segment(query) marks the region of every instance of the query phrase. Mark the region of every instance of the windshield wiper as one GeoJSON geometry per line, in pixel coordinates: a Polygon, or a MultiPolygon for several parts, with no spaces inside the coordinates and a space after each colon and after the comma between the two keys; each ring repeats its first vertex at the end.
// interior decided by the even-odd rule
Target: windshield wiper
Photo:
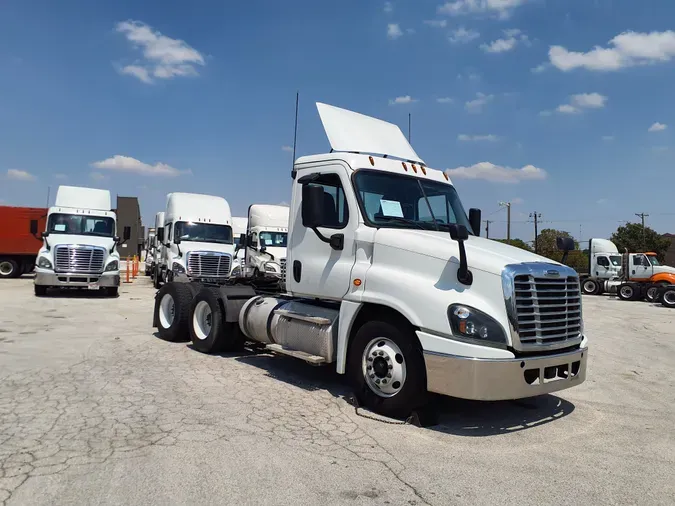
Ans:
{"type": "Polygon", "coordinates": [[[428,228],[423,226],[423,224],[415,220],[400,217],[390,216],[382,216],[377,218],[378,221],[383,219],[391,222],[412,225],[420,229],[424,230],[428,230],[428,228]]]}

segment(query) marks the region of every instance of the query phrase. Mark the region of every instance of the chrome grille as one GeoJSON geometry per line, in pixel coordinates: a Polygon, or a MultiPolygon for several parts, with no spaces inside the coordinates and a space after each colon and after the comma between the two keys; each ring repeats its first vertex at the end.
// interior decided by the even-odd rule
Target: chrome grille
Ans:
{"type": "Polygon", "coordinates": [[[281,278],[284,279],[285,279],[286,273],[286,258],[284,258],[280,259],[281,278]]]}
{"type": "Polygon", "coordinates": [[[504,285],[506,297],[508,290],[507,305],[510,310],[510,321],[514,335],[519,341],[521,348],[525,350],[535,348],[561,348],[573,345],[580,341],[583,327],[580,290],[578,275],[569,267],[545,264],[522,264],[508,267],[508,288],[504,285]]]}
{"type": "Polygon", "coordinates": [[[188,255],[188,272],[190,276],[205,278],[210,278],[225,277],[229,275],[232,261],[232,257],[230,254],[217,252],[206,252],[201,251],[197,252],[190,252],[188,255]]]}
{"type": "Polygon", "coordinates": [[[55,247],[55,270],[58,272],[69,272],[98,273],[102,272],[105,254],[105,249],[100,247],[75,245],[59,245],[55,247]]]}

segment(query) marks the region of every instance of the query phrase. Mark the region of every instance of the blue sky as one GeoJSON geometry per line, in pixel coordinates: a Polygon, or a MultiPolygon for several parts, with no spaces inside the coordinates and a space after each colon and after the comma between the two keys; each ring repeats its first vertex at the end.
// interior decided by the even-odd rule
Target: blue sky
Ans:
{"type": "Polygon", "coordinates": [[[115,194],[139,196],[146,226],[172,190],[224,195],[236,215],[243,215],[250,203],[278,203],[290,200],[290,175],[295,91],[301,92],[298,155],[324,152],[329,148],[313,103],[318,100],[395,122],[406,131],[408,114],[412,113],[412,145],[431,167],[450,170],[465,207],[481,207],[495,237],[505,237],[505,211],[499,211],[498,201],[513,201],[512,236],[531,241],[534,229],[527,216],[535,210],[542,214],[543,227],[565,228],[578,237],[607,236],[624,220],[636,221],[635,212],[649,212],[648,224],[660,232],[675,232],[675,215],[670,188],[675,188],[674,102],[675,52],[675,5],[672,1],[586,0],[416,0],[319,2],[311,0],[267,1],[46,1],[8,0],[0,8],[0,202],[6,205],[45,205],[49,186],[53,197],[59,183],[108,188],[115,194]]]}

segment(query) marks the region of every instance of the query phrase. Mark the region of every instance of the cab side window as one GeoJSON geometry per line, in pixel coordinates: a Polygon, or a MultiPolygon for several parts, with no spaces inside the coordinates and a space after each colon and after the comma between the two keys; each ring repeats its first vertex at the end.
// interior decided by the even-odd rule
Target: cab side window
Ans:
{"type": "Polygon", "coordinates": [[[644,255],[635,255],[633,258],[633,265],[636,266],[640,266],[644,265],[643,256],[644,255]]]}
{"type": "Polygon", "coordinates": [[[609,267],[610,263],[609,264],[609,260],[607,257],[601,256],[602,257],[598,257],[597,260],[598,265],[605,267],[609,267]]]}
{"type": "Polygon", "coordinates": [[[322,174],[318,179],[312,182],[312,185],[322,187],[324,191],[324,222],[322,226],[328,228],[341,229],[346,227],[349,219],[349,211],[346,199],[345,192],[338,174],[322,174]]]}

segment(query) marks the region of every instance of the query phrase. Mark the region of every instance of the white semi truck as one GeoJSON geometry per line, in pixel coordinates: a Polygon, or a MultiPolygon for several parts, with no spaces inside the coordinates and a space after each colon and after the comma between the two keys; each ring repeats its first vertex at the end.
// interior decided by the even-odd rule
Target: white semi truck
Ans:
{"type": "Polygon", "coordinates": [[[153,262],[152,279],[155,288],[159,289],[161,285],[160,273],[163,271],[163,263],[165,255],[164,252],[164,245],[159,236],[160,234],[159,230],[162,230],[161,235],[163,235],[165,212],[161,210],[161,212],[156,213],[155,220],[154,254],[153,262]]]}
{"type": "Polygon", "coordinates": [[[169,283],[157,292],[153,322],[162,337],[169,340],[191,339],[194,347],[203,353],[235,349],[246,340],[261,344],[271,352],[293,356],[314,364],[329,364],[348,378],[360,403],[384,415],[403,416],[425,402],[427,391],[468,399],[492,400],[524,398],[554,392],[581,384],[586,376],[589,343],[584,333],[578,274],[571,268],[511,246],[480,238],[480,211],[473,208],[467,216],[455,188],[445,172],[428,168],[396,125],[332,106],[316,104],[332,149],[330,153],[298,158],[293,166],[286,280],[274,290],[245,277],[224,285],[169,283]]]}
{"type": "Polygon", "coordinates": [[[44,296],[50,287],[63,288],[82,288],[105,291],[108,295],[117,296],[120,283],[120,279],[118,246],[130,238],[130,227],[125,227],[122,240],[116,236],[116,214],[112,211],[110,191],[105,190],[67,186],[59,186],[54,206],[49,208],[46,229],[42,234],[43,244],[37,256],[36,273],[34,288],[36,296],[44,296]]]}
{"type": "Polygon", "coordinates": [[[156,232],[154,228],[148,229],[148,234],[147,238],[145,242],[145,276],[151,276],[155,266],[155,252],[156,232]]]}
{"type": "Polygon", "coordinates": [[[240,276],[242,273],[242,268],[244,264],[245,250],[245,242],[241,244],[241,238],[245,239],[248,226],[248,218],[244,217],[233,217],[232,222],[235,250],[233,262],[233,266],[231,272],[231,276],[240,276]]]}
{"type": "Polygon", "coordinates": [[[234,254],[234,245],[231,214],[228,202],[223,197],[186,193],[169,193],[167,197],[167,203],[164,219],[164,227],[156,230],[158,239],[163,245],[161,266],[156,281],[164,283],[176,281],[204,281],[219,283],[229,278],[234,254]]]}
{"type": "Polygon", "coordinates": [[[248,220],[248,229],[245,236],[245,245],[245,253],[244,264],[254,277],[263,276],[274,276],[280,278],[285,276],[286,265],[289,211],[289,206],[254,204],[249,207],[248,220]]]}

